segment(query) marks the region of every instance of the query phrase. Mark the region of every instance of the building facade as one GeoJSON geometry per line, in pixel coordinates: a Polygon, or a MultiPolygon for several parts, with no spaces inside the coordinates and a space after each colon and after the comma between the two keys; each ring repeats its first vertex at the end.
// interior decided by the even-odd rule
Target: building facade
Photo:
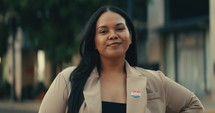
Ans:
{"type": "Polygon", "coordinates": [[[148,62],[158,62],[160,65],[160,69],[168,76],[189,89],[195,93],[199,96],[203,96],[211,93],[213,89],[212,85],[214,80],[214,69],[215,59],[213,49],[214,48],[213,44],[215,41],[214,28],[214,15],[215,11],[212,4],[215,4],[213,0],[156,0],[152,0],[148,5],[148,14],[147,18],[148,26],[148,62]]]}

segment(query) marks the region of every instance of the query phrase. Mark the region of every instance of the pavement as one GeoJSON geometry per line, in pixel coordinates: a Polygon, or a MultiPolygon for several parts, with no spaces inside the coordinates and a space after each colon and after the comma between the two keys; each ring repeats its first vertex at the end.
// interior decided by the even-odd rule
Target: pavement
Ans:
{"type": "MultiPolygon", "coordinates": [[[[26,111],[24,112],[27,113],[36,113],[38,112],[41,101],[42,100],[35,100],[20,102],[15,102],[7,100],[0,100],[0,113],[1,113],[1,110],[7,110],[22,111],[26,111]]],[[[200,99],[203,104],[205,108],[205,112],[203,113],[215,113],[215,97],[214,99],[215,95],[213,98],[209,96],[210,97],[205,97],[200,99]]],[[[9,113],[8,111],[7,113],[9,113]]],[[[17,111],[16,113],[18,113],[17,111]]],[[[23,112],[21,112],[23,113],[25,113],[23,112]]]]}
{"type": "Polygon", "coordinates": [[[0,111],[3,110],[7,111],[6,110],[21,111],[25,111],[26,113],[29,112],[33,112],[37,113],[38,112],[41,101],[42,100],[32,100],[21,102],[15,102],[8,100],[0,100],[0,111]]]}
{"type": "Polygon", "coordinates": [[[209,95],[211,96],[206,96],[202,98],[200,98],[200,99],[202,103],[205,108],[205,113],[215,113],[215,95],[209,95]]]}

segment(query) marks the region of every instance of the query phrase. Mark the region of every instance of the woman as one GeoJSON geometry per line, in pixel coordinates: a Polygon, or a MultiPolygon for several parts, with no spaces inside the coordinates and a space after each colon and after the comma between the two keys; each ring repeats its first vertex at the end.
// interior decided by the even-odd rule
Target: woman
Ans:
{"type": "Polygon", "coordinates": [[[203,107],[200,101],[193,93],[165,76],[159,71],[146,70],[137,66],[135,32],[134,26],[126,13],[118,8],[110,6],[104,6],[97,10],[90,19],[84,33],[84,38],[82,43],[80,52],[81,54],[81,59],[80,64],[76,67],[70,67],[62,71],[55,79],[46,94],[41,104],[39,113],[127,113],[199,113],[203,113],[203,107]]]}

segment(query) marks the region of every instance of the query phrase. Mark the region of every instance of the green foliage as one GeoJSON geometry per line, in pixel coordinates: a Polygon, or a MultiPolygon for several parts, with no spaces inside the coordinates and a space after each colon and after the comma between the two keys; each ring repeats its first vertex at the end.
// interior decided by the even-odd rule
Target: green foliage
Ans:
{"type": "MultiPolygon", "coordinates": [[[[103,5],[108,4],[112,4],[117,6],[125,10],[126,10],[127,6],[127,1],[123,0],[0,0],[0,15],[3,15],[4,18],[7,15],[15,15],[18,23],[17,24],[22,27],[22,28],[25,33],[25,40],[31,44],[27,47],[36,50],[40,49],[44,49],[50,60],[56,63],[61,63],[69,59],[70,59],[71,55],[77,52],[80,40],[77,36],[81,35],[84,27],[87,21],[94,11],[103,5]]],[[[140,17],[145,14],[142,13],[144,5],[148,0],[136,0],[131,2],[133,2],[134,18],[144,19],[140,17]]],[[[7,31],[6,26],[0,26],[0,36],[3,37],[8,37],[7,31]]],[[[1,37],[0,41],[1,46],[7,47],[1,44],[6,44],[4,38],[4,41],[1,37]]]]}
{"type": "Polygon", "coordinates": [[[75,38],[81,34],[86,21],[89,17],[94,11],[96,9],[106,2],[105,1],[95,0],[90,1],[80,0],[1,0],[2,5],[5,9],[0,9],[8,14],[16,14],[18,21],[17,25],[21,26],[25,33],[25,40],[29,40],[30,44],[30,48],[37,50],[41,49],[45,50],[48,57],[52,62],[60,63],[66,60],[70,59],[71,55],[77,52],[77,47],[79,43],[80,39],[75,38]]]}
{"type": "Polygon", "coordinates": [[[0,57],[4,56],[5,52],[6,54],[7,44],[7,38],[9,35],[7,29],[4,29],[8,27],[4,25],[6,24],[0,23],[0,57]]]}

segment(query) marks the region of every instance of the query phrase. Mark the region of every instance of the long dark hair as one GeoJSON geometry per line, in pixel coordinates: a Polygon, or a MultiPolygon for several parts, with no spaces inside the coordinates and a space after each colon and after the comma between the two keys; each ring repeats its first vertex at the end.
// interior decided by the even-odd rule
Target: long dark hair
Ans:
{"type": "Polygon", "coordinates": [[[137,65],[137,61],[136,42],[136,38],[135,29],[131,20],[127,14],[122,10],[116,7],[112,6],[104,6],[100,8],[91,16],[91,17],[87,25],[83,34],[83,38],[82,42],[80,46],[80,50],[81,60],[79,64],[76,69],[72,72],[70,76],[71,86],[71,92],[68,101],[68,113],[78,113],[81,105],[82,104],[84,100],[83,91],[85,84],[90,74],[95,67],[97,67],[99,72],[100,67],[99,58],[99,54],[97,50],[95,48],[95,41],[94,43],[95,37],[96,23],[101,14],[102,14],[107,11],[111,11],[117,13],[122,16],[125,20],[129,31],[132,37],[132,43],[126,53],[126,59],[131,66],[135,66],[137,65]]]}

